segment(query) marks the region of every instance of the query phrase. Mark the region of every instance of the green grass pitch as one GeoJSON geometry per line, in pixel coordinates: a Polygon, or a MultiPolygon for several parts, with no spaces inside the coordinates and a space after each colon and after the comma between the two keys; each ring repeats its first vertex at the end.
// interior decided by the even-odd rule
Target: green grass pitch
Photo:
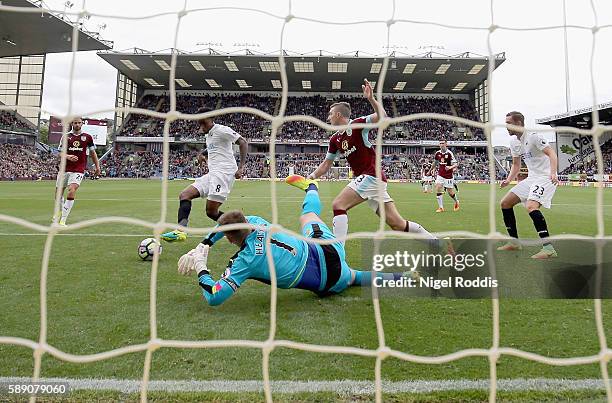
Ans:
{"type": "MultiPolygon", "coordinates": [[[[68,232],[76,236],[57,236],[53,244],[48,281],[48,343],[72,354],[89,354],[149,341],[149,262],[140,261],[135,250],[140,240],[151,235],[151,230],[123,224],[107,224],[68,232]]],[[[201,237],[192,236],[185,243],[165,244],[160,263],[157,291],[158,337],[165,339],[196,340],[246,339],[266,340],[269,327],[269,286],[249,281],[224,306],[211,308],[203,302],[195,276],[186,279],[176,273],[177,258],[198,243],[201,237]]],[[[492,342],[492,301],[441,299],[381,300],[382,318],[388,347],[418,355],[436,356],[467,348],[489,348],[492,342]]],[[[589,356],[599,352],[592,300],[500,300],[501,345],[553,357],[589,356]]],[[[323,300],[303,290],[279,290],[277,338],[317,344],[377,348],[377,338],[372,303],[355,287],[341,295],[323,300]]],[[[0,221],[0,336],[14,336],[38,340],[39,324],[39,277],[45,237],[23,227],[0,221]]],[[[250,349],[179,350],[162,348],[153,354],[151,380],[261,380],[261,351],[250,349]]],[[[421,193],[419,185],[392,183],[389,190],[401,213],[432,231],[465,230],[484,234],[488,232],[488,186],[460,184],[461,212],[452,212],[450,199],[445,196],[447,213],[435,214],[435,196],[421,193]]],[[[82,184],[68,223],[104,216],[125,216],[151,221],[159,220],[161,188],[160,181],[87,181],[82,184]]],[[[374,359],[338,354],[319,354],[278,348],[271,355],[271,380],[371,380],[374,376],[374,359]]],[[[596,234],[595,188],[558,188],[552,210],[544,210],[551,234],[596,234]]],[[[54,182],[0,182],[0,213],[48,225],[52,212],[54,182]]],[[[488,359],[472,357],[440,365],[421,365],[389,358],[382,363],[383,378],[390,381],[419,380],[488,379],[489,371],[488,359]]],[[[69,364],[45,354],[43,361],[42,377],[139,379],[143,373],[144,352],[89,364],[69,364]]],[[[598,364],[557,368],[503,355],[496,370],[499,378],[600,378],[602,373],[598,364]]],[[[223,210],[236,209],[271,220],[270,182],[237,182],[223,210]]],[[[22,347],[0,345],[0,376],[31,376],[33,369],[32,351],[22,347]]],[[[279,220],[282,225],[297,232],[302,193],[279,182],[277,186],[279,220]]],[[[378,220],[365,204],[350,211],[350,232],[377,230],[378,220]]],[[[236,249],[224,240],[212,249],[209,266],[217,278],[236,249]]],[[[321,183],[324,222],[331,223],[331,201],[346,183],[321,183]]],[[[169,182],[168,222],[175,222],[179,191],[191,182],[173,181],[169,182]]],[[[194,200],[190,226],[210,227],[202,201],[194,200]]],[[[536,234],[527,213],[520,207],[516,208],[520,235],[534,238],[536,234]]],[[[604,189],[606,234],[612,234],[612,190],[604,189]]],[[[360,241],[350,241],[346,247],[350,263],[358,267],[361,258],[360,241]]],[[[612,344],[611,301],[602,301],[608,344],[612,344]]],[[[467,392],[453,397],[486,401],[486,393],[473,396],[467,392]]],[[[503,222],[496,206],[497,229],[504,232],[503,222]]],[[[498,190],[498,202],[506,190],[498,190]]],[[[604,398],[600,391],[590,397],[604,398]]]]}

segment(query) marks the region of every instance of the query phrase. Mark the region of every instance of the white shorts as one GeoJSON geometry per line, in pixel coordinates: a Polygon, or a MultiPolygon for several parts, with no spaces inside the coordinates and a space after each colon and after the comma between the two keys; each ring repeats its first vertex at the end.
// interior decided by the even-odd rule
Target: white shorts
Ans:
{"type": "Polygon", "coordinates": [[[67,187],[71,184],[75,184],[80,186],[82,180],[84,176],[84,173],[72,172],[65,172],[62,177],[58,174],[56,182],[56,187],[67,187]]]}
{"type": "Polygon", "coordinates": [[[551,208],[551,202],[556,190],[556,185],[554,185],[548,177],[527,177],[512,188],[510,192],[514,193],[521,201],[524,205],[529,200],[536,201],[546,208],[551,208]]]}
{"type": "MultiPolygon", "coordinates": [[[[379,211],[377,178],[369,175],[362,174],[353,179],[347,186],[355,191],[361,198],[366,199],[369,206],[373,211],[379,211]]],[[[381,181],[383,189],[382,197],[383,203],[392,202],[393,200],[387,192],[387,182],[381,181]]]]}
{"type": "Polygon", "coordinates": [[[209,173],[195,180],[192,186],[196,188],[202,198],[223,203],[225,202],[233,186],[235,179],[234,173],[230,174],[217,172],[209,172],[209,173]]]}
{"type": "Polygon", "coordinates": [[[449,179],[441,177],[440,175],[437,175],[435,182],[437,185],[439,184],[444,186],[444,188],[454,188],[454,179],[452,178],[449,179]]]}
{"type": "Polygon", "coordinates": [[[422,176],[422,181],[425,182],[431,182],[433,181],[433,177],[431,176],[424,176],[423,178],[422,176]]]}

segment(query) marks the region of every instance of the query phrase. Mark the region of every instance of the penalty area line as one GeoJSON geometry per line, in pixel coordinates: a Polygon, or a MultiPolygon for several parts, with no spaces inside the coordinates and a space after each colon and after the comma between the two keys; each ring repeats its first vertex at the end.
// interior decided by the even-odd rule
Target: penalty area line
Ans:
{"type": "MultiPolygon", "coordinates": [[[[240,381],[218,380],[207,381],[183,380],[154,380],[149,382],[148,391],[178,392],[263,392],[263,384],[262,380],[244,380],[240,381]]],[[[271,381],[272,391],[276,393],[330,392],[359,395],[374,394],[375,390],[374,381],[337,380],[335,381],[271,381]]],[[[498,379],[497,389],[501,391],[553,391],[604,390],[604,383],[602,379],[582,379],[578,380],[562,379],[536,378],[532,379],[498,379]]],[[[423,380],[392,382],[383,380],[382,389],[384,393],[424,393],[446,391],[479,390],[489,389],[490,379],[481,380],[441,380],[437,381],[423,380]]],[[[126,393],[139,393],[141,380],[107,379],[43,378],[40,382],[67,382],[71,390],[111,390],[126,393]]],[[[32,381],[27,377],[0,377],[0,383],[20,383],[32,381]]]]}

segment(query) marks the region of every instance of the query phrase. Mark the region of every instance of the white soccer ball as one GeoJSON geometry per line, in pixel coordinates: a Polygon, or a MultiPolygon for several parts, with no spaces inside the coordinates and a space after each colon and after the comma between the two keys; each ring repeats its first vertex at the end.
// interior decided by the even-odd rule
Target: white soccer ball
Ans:
{"type": "Polygon", "coordinates": [[[146,238],[139,243],[138,250],[138,256],[143,260],[152,260],[155,253],[162,254],[162,246],[153,238],[146,238]]]}

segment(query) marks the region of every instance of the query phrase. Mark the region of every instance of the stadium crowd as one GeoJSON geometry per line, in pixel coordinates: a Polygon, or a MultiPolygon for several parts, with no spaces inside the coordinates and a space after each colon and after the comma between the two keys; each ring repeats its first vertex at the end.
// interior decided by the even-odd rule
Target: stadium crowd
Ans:
{"type": "Polygon", "coordinates": [[[0,129],[22,132],[33,132],[34,128],[26,123],[23,118],[17,116],[13,111],[0,111],[0,129]]]}
{"type": "Polygon", "coordinates": [[[40,151],[36,152],[31,146],[8,144],[0,144],[0,180],[7,180],[28,179],[33,180],[41,178],[48,179],[53,179],[57,176],[58,166],[58,158],[54,155],[50,153],[40,151]]]}
{"type": "MultiPolygon", "coordinates": [[[[409,98],[383,97],[384,108],[391,117],[417,113],[435,113],[458,116],[479,121],[478,115],[472,104],[467,99],[451,100],[447,98],[415,97],[409,98]]],[[[481,129],[456,130],[463,126],[440,120],[420,119],[400,124],[402,131],[391,127],[383,134],[387,140],[437,140],[444,137],[450,140],[461,140],[467,139],[483,140],[484,136],[481,129]],[[470,132],[473,136],[467,137],[470,132]]],[[[281,100],[277,97],[269,97],[250,94],[237,95],[177,95],[177,110],[183,113],[195,113],[199,107],[205,107],[213,110],[228,107],[246,106],[258,109],[271,115],[278,113],[281,100]]],[[[329,98],[318,95],[304,97],[288,97],[285,116],[304,115],[315,117],[326,122],[329,107],[332,102],[346,101],[351,104],[352,116],[357,117],[372,113],[372,109],[367,100],[360,96],[329,98]]],[[[220,116],[214,119],[219,123],[228,125],[248,139],[257,139],[266,140],[270,135],[270,125],[268,121],[252,114],[235,113],[220,116]]],[[[130,136],[160,136],[163,132],[164,120],[140,114],[130,114],[119,135],[130,136]]],[[[313,124],[302,121],[284,123],[276,138],[283,140],[313,140],[326,139],[330,136],[327,131],[313,124]]],[[[188,120],[176,120],[171,123],[169,131],[172,136],[195,138],[199,136],[197,122],[188,120]]],[[[149,109],[165,113],[170,109],[170,101],[168,96],[145,95],[137,106],[144,109],[149,109]]],[[[375,137],[377,131],[372,129],[370,136],[375,137]]]]}
{"type": "MultiPolygon", "coordinates": [[[[162,171],[162,154],[155,152],[139,152],[117,151],[101,161],[102,176],[113,178],[138,178],[161,177],[162,171]]],[[[431,156],[426,156],[422,154],[393,154],[385,155],[382,161],[388,179],[404,180],[408,179],[419,180],[421,176],[421,166],[427,160],[431,160],[431,156]]],[[[289,169],[293,166],[294,173],[306,175],[314,171],[325,157],[323,153],[285,153],[276,155],[276,177],[284,177],[289,175],[289,169]]],[[[190,177],[197,177],[207,172],[206,166],[198,165],[198,151],[171,151],[169,163],[169,178],[190,177]]],[[[474,154],[456,153],[460,165],[455,178],[465,180],[488,180],[488,159],[486,154],[474,154]]],[[[246,178],[270,178],[270,157],[266,154],[260,153],[248,155],[244,170],[246,178]]],[[[332,169],[325,178],[338,178],[343,176],[338,169],[332,169]]],[[[339,159],[333,167],[343,167],[347,166],[345,159],[339,159]]]]}
{"type": "MultiPolygon", "coordinates": [[[[101,173],[103,177],[114,178],[141,178],[162,177],[162,153],[152,152],[137,152],[115,151],[101,161],[101,173]]],[[[198,164],[198,151],[171,151],[169,161],[169,170],[168,175],[170,178],[183,177],[197,177],[206,173],[206,169],[198,164]]]]}
{"type": "MultiPolygon", "coordinates": [[[[31,146],[7,144],[0,144],[0,180],[35,179],[55,179],[58,169],[58,159],[56,155],[42,151],[35,151],[31,146]]],[[[113,178],[159,178],[162,174],[162,153],[147,151],[114,151],[100,161],[102,177],[113,178]]],[[[388,178],[394,180],[420,180],[423,163],[427,161],[431,162],[431,155],[394,153],[385,155],[382,160],[383,166],[388,178]]],[[[322,153],[276,153],[276,177],[287,177],[292,166],[294,173],[306,175],[313,171],[326,156],[322,153]]],[[[171,150],[169,162],[169,178],[199,177],[207,172],[206,164],[200,165],[198,161],[199,150],[185,151],[171,150]]],[[[468,153],[455,150],[455,155],[459,163],[459,168],[455,175],[456,180],[488,180],[488,158],[486,153],[468,153]]],[[[247,156],[245,167],[245,178],[270,178],[270,157],[263,153],[252,153],[247,156]]],[[[591,177],[597,172],[595,160],[590,160],[580,167],[572,165],[559,175],[578,174],[585,174],[591,177]]],[[[602,148],[604,159],[604,171],[608,173],[612,172],[612,142],[608,142],[602,148]]],[[[347,169],[332,169],[325,178],[337,179],[346,177],[347,169]]],[[[334,167],[347,167],[346,161],[342,158],[335,162],[334,167]]],[[[504,175],[498,171],[496,180],[503,179],[504,175]]]]}

